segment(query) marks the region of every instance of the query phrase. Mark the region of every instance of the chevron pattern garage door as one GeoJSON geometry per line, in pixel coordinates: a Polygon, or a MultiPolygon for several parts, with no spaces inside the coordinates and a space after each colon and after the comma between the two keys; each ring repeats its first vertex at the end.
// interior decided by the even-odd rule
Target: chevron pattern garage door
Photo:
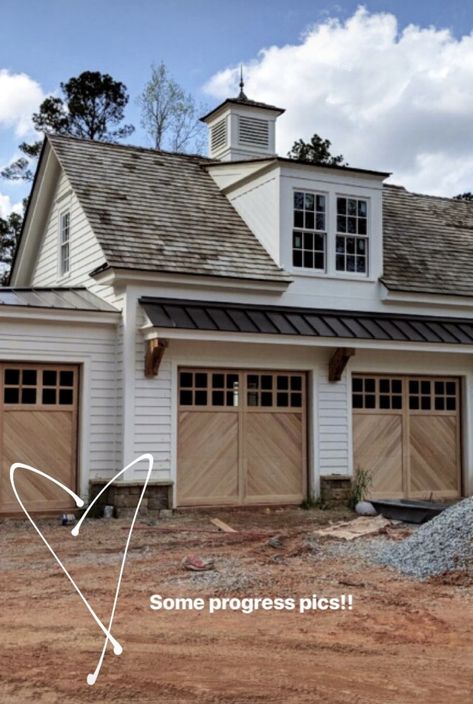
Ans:
{"type": "MultiPolygon", "coordinates": [[[[5,363],[0,365],[0,488],[0,514],[18,513],[20,509],[12,490],[9,478],[9,468],[15,461],[27,464],[46,472],[71,488],[76,490],[76,456],[78,389],[78,368],[68,365],[38,365],[5,363]]],[[[63,511],[74,507],[70,497],[49,481],[37,475],[19,470],[16,474],[16,485],[20,496],[27,510],[35,512],[63,511]]]]}
{"type": "Polygon", "coordinates": [[[434,377],[397,377],[373,376],[354,376],[352,380],[354,469],[366,469],[372,474],[370,498],[450,499],[458,497],[461,493],[460,391],[458,379],[434,377]]]}
{"type": "Polygon", "coordinates": [[[255,372],[228,370],[199,370],[189,369],[179,371],[178,452],[177,491],[178,505],[230,505],[284,503],[301,503],[306,490],[306,427],[305,378],[303,374],[290,372],[255,372]]]}

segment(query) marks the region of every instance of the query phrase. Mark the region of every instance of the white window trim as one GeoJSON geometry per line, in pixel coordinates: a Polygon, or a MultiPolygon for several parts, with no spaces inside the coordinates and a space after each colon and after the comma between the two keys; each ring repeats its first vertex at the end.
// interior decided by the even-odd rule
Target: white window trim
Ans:
{"type": "Polygon", "coordinates": [[[290,264],[289,271],[296,276],[339,280],[376,281],[372,274],[372,218],[371,197],[347,192],[336,192],[310,188],[302,186],[292,186],[291,196],[290,264]],[[326,200],[325,270],[294,266],[293,264],[294,198],[294,192],[311,193],[315,195],[324,195],[326,200]],[[364,200],[367,204],[367,272],[359,272],[337,271],[336,266],[337,209],[337,201],[338,197],[364,200]]]}
{"type": "MultiPolygon", "coordinates": [[[[371,248],[372,236],[371,238],[372,226],[371,201],[369,197],[356,195],[349,193],[335,193],[333,198],[334,202],[334,207],[335,217],[334,221],[333,244],[334,247],[333,262],[334,273],[336,277],[340,276],[346,278],[351,278],[360,280],[369,280],[371,276],[371,268],[372,270],[371,259],[372,255],[371,248]],[[337,235],[344,236],[349,236],[348,233],[338,233],[337,220],[337,198],[361,200],[366,202],[367,212],[367,232],[365,236],[361,235],[367,240],[367,268],[365,272],[359,272],[337,271],[336,266],[336,241],[337,235]]],[[[355,238],[360,235],[354,235],[355,238]]]]}
{"type": "MultiPolygon", "coordinates": [[[[304,187],[293,187],[292,191],[291,210],[290,254],[291,271],[296,274],[308,276],[325,276],[328,272],[329,253],[330,221],[331,217],[330,208],[330,194],[326,191],[304,187]],[[325,199],[325,231],[313,230],[310,232],[323,235],[325,239],[324,256],[324,268],[320,269],[294,266],[293,261],[294,246],[293,241],[293,235],[294,231],[304,232],[304,228],[296,228],[294,225],[294,194],[297,192],[308,193],[315,196],[323,196],[325,199]]],[[[316,216],[316,210],[314,210],[314,219],[316,216]]]]}
{"type": "Polygon", "coordinates": [[[70,277],[71,273],[71,213],[70,208],[65,208],[59,212],[58,217],[58,279],[66,279],[70,277]],[[68,229],[68,237],[67,241],[68,249],[68,267],[67,271],[63,271],[62,267],[63,259],[63,247],[67,244],[62,241],[63,227],[63,219],[67,214],[69,218],[68,229]]]}

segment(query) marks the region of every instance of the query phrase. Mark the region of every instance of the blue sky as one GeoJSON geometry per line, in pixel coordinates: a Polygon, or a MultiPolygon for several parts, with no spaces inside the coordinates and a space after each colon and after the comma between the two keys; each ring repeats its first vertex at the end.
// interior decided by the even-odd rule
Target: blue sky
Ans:
{"type": "MultiPolygon", "coordinates": [[[[256,69],[262,67],[261,50],[270,47],[296,47],[304,42],[303,33],[315,23],[327,23],[329,18],[338,18],[342,24],[355,14],[359,2],[330,3],[311,0],[230,0],[166,0],[114,0],[74,0],[0,0],[0,25],[3,29],[0,44],[0,69],[12,75],[25,74],[40,86],[44,94],[56,91],[60,82],[85,70],[98,70],[109,73],[126,84],[131,97],[126,119],[139,127],[139,115],[135,100],[148,76],[151,63],[163,60],[179,83],[200,99],[212,105],[224,89],[234,93],[234,76],[222,73],[228,67],[234,67],[241,61],[248,66],[249,79],[253,75],[250,67],[255,65],[253,87],[260,87],[260,94],[250,96],[261,99],[277,90],[270,80],[266,85],[256,69]]],[[[463,35],[469,35],[473,28],[473,2],[469,0],[436,0],[386,1],[373,0],[364,4],[370,17],[390,12],[397,20],[399,34],[409,23],[424,28],[432,26],[437,30],[450,29],[453,49],[463,35]]],[[[5,164],[14,154],[19,138],[15,121],[0,121],[0,164],[5,164]]],[[[14,203],[25,189],[0,180],[0,191],[14,203]]],[[[350,143],[339,126],[329,137],[350,152],[350,143]]],[[[298,110],[297,95],[292,96],[286,92],[286,109],[298,110]]],[[[138,129],[131,139],[135,143],[146,143],[144,134],[138,129]]],[[[285,126],[285,145],[300,134],[290,134],[285,126]]],[[[285,79],[297,84],[298,73],[285,79]]],[[[372,158],[359,165],[371,165],[377,160],[372,158]]],[[[464,91],[470,91],[472,86],[465,84],[464,91]]],[[[470,58],[470,47],[463,52],[470,58]]]]}

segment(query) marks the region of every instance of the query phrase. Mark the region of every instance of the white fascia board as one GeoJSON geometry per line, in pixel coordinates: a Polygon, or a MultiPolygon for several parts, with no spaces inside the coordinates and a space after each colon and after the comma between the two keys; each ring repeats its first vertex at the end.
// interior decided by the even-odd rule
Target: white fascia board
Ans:
{"type": "Polygon", "coordinates": [[[93,275],[93,279],[99,284],[119,287],[119,286],[147,284],[146,286],[154,285],[162,290],[162,284],[172,284],[192,288],[210,288],[248,291],[255,291],[280,293],[286,290],[292,280],[283,281],[255,279],[241,279],[234,277],[206,276],[195,274],[176,274],[164,272],[143,271],[111,268],[93,275]]]}
{"type": "Polygon", "coordinates": [[[52,194],[55,189],[60,168],[57,160],[48,142],[46,142],[45,149],[41,165],[41,170],[36,176],[35,188],[30,195],[30,202],[26,218],[24,223],[20,246],[16,256],[15,266],[12,271],[10,285],[15,286],[29,285],[32,267],[36,260],[34,254],[44,231],[44,226],[48,213],[46,209],[52,199],[52,194]]]}
{"type": "Polygon", "coordinates": [[[473,345],[467,345],[440,343],[423,343],[399,341],[332,338],[286,335],[276,335],[256,333],[243,333],[221,332],[154,327],[150,322],[141,326],[145,339],[153,339],[157,338],[193,341],[220,342],[279,345],[335,349],[340,347],[345,348],[404,351],[409,352],[430,352],[464,354],[473,354],[473,345]]]}
{"type": "Polygon", "coordinates": [[[396,291],[388,289],[385,285],[380,282],[382,286],[381,291],[381,300],[387,304],[397,304],[402,303],[408,305],[427,305],[437,309],[443,306],[448,307],[454,307],[460,309],[473,309],[473,297],[467,296],[439,294],[432,294],[420,292],[402,291],[396,291]]]}
{"type": "Polygon", "coordinates": [[[13,306],[0,306],[0,321],[15,321],[36,322],[43,321],[53,323],[77,323],[105,325],[117,325],[121,316],[120,312],[92,311],[68,309],[57,309],[13,306]]]}
{"type": "Polygon", "coordinates": [[[361,190],[366,189],[383,191],[383,182],[386,177],[379,175],[367,174],[358,172],[340,171],[333,169],[325,168],[322,166],[299,163],[290,164],[287,162],[279,162],[281,178],[288,178],[302,180],[306,179],[311,182],[318,181],[340,188],[346,186],[351,189],[355,188],[361,190]]]}

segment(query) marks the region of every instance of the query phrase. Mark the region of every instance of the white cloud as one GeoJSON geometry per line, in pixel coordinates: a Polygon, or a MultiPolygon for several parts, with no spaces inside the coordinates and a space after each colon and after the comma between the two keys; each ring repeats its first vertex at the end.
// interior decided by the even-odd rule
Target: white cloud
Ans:
{"type": "Polygon", "coordinates": [[[0,217],[5,218],[13,211],[18,213],[22,213],[22,202],[12,203],[11,199],[8,195],[0,193],[0,217]]]}
{"type": "Polygon", "coordinates": [[[13,128],[17,137],[25,137],[32,129],[31,117],[45,97],[40,85],[25,73],[12,73],[5,69],[0,69],[0,128],[13,128]]]}
{"type": "MultiPolygon", "coordinates": [[[[331,140],[333,153],[342,153],[352,166],[393,171],[393,180],[413,190],[448,195],[473,189],[473,33],[456,39],[447,29],[426,28],[410,25],[400,32],[395,15],[387,13],[370,13],[362,6],[345,22],[329,18],[308,28],[298,44],[265,48],[245,68],[245,91],[249,97],[286,107],[287,111],[278,121],[278,152],[284,156],[294,141],[300,137],[308,140],[314,132],[331,140]]],[[[236,93],[239,67],[226,69],[213,76],[204,88],[216,98],[225,98],[236,93]]]]}

